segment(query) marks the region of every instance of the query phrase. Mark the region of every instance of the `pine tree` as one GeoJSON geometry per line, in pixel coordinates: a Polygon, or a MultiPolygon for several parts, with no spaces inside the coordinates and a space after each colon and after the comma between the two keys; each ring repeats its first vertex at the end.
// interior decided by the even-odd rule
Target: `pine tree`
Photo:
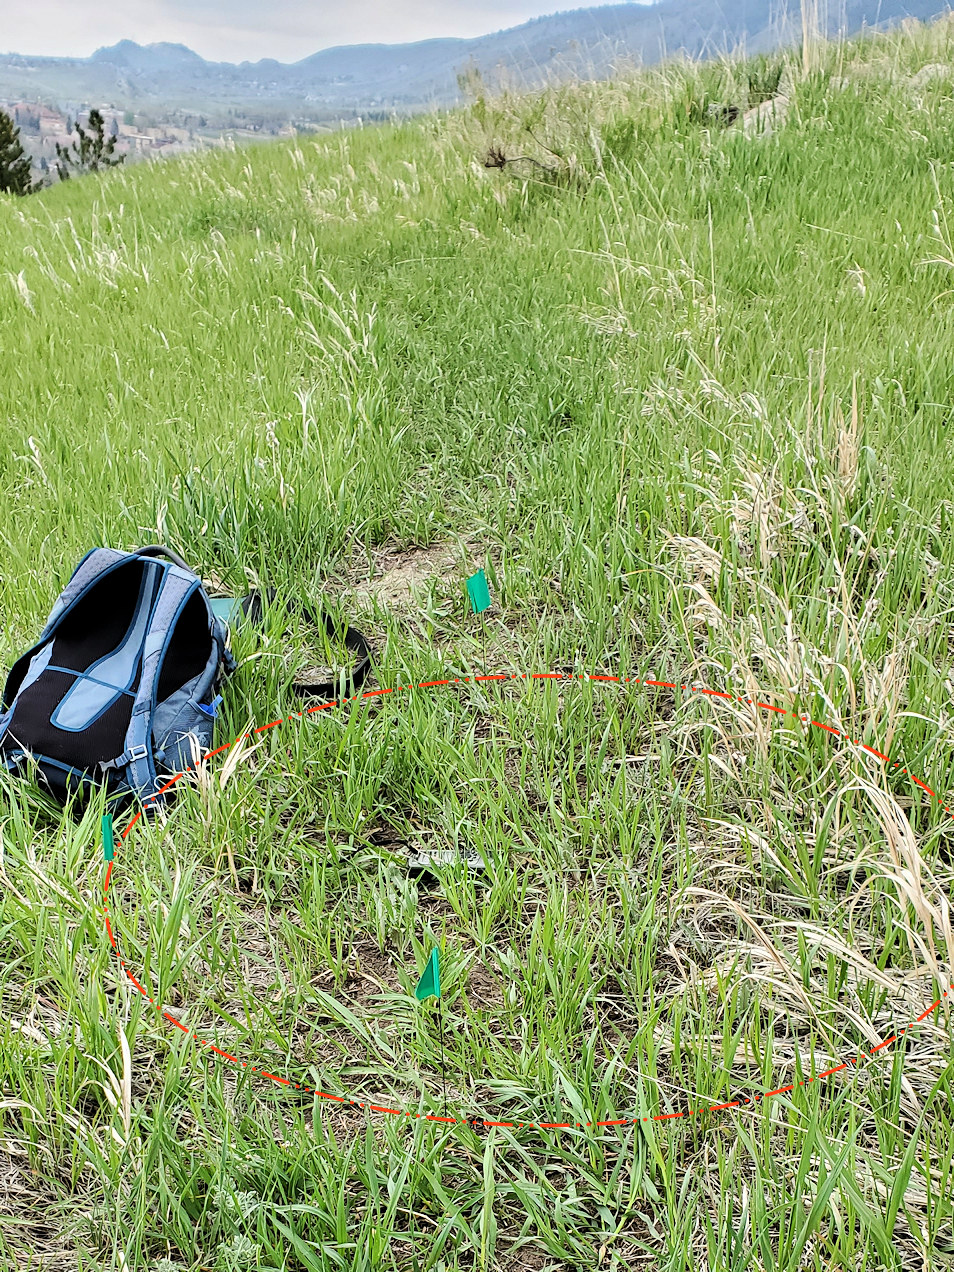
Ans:
{"type": "Polygon", "coordinates": [[[31,162],[19,141],[19,130],[9,115],[0,110],[0,192],[6,192],[18,195],[25,195],[33,193],[41,187],[42,182],[32,183],[31,178],[31,162]]]}
{"type": "Polygon", "coordinates": [[[96,172],[102,167],[117,166],[124,161],[125,155],[113,156],[117,140],[116,136],[105,137],[105,125],[102,115],[96,108],[90,112],[88,123],[89,133],[77,122],[76,127],[80,140],[72,146],[72,155],[69,147],[56,143],[56,151],[59,161],[57,169],[60,180],[69,179],[71,167],[79,173],[96,172]]]}

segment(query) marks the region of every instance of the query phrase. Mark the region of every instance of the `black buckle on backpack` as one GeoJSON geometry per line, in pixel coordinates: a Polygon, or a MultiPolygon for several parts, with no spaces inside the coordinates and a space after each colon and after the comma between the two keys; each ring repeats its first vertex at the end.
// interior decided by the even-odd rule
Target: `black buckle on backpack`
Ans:
{"type": "Polygon", "coordinates": [[[108,771],[125,767],[130,761],[144,759],[150,754],[149,749],[145,744],[140,744],[127,749],[119,756],[111,760],[99,762],[98,768],[104,771],[108,771]]]}

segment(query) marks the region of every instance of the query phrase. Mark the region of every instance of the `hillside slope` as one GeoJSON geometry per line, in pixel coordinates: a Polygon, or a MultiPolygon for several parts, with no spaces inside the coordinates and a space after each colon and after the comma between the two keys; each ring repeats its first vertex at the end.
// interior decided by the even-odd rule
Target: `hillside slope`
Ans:
{"type": "Polygon", "coordinates": [[[301,671],[345,656],[283,615],[233,638],[239,669],[224,687],[213,750],[176,778],[166,820],[122,822],[107,895],[99,801],[66,817],[26,781],[0,772],[0,1266],[76,1272],[302,1272],[723,1270],[903,1272],[948,1266],[954,1172],[952,627],[954,607],[954,28],[949,23],[826,50],[812,75],[784,67],[790,98],[766,136],[722,124],[771,78],[771,65],[669,66],[605,83],[484,99],[455,114],[78,178],[25,199],[0,196],[0,660],[5,669],[34,642],[76,564],[92,545],[170,544],[219,595],[267,586],[342,616],[372,638],[375,668],[360,697],[307,704],[290,687],[301,671]],[[487,871],[411,877],[411,853],[476,851],[487,871]],[[413,992],[433,948],[441,956],[441,1008],[413,992]],[[483,568],[494,600],[478,620],[469,609],[465,581],[483,568]]]}

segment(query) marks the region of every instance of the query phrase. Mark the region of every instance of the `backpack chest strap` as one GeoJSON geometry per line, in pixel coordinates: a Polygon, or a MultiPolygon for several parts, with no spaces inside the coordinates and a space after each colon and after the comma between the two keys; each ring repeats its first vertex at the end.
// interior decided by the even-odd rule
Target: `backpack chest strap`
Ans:
{"type": "Polygon", "coordinates": [[[122,754],[108,761],[99,761],[98,768],[105,772],[123,768],[128,764],[134,761],[141,761],[148,756],[149,750],[145,743],[127,748],[122,754]]]}

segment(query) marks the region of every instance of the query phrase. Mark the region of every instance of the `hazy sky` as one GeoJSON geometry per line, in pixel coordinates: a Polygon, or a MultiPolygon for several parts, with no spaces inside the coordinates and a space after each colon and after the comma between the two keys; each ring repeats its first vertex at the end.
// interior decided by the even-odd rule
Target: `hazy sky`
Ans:
{"type": "Polygon", "coordinates": [[[87,57],[97,48],[127,38],[142,44],[165,41],[185,44],[209,60],[238,61],[270,57],[290,63],[323,48],[341,44],[368,43],[398,43],[442,36],[474,37],[512,26],[537,16],[585,6],[588,0],[443,0],[305,0],[119,0],[119,4],[91,4],[68,0],[0,0],[0,52],[55,56],[87,57]]]}

